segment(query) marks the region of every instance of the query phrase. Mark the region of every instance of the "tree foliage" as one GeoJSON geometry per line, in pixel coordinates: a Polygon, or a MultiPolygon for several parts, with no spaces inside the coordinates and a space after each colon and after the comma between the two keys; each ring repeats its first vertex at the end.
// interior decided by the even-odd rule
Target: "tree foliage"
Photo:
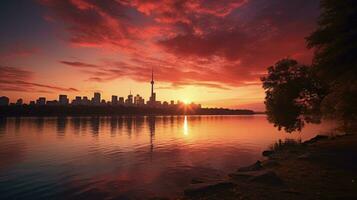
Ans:
{"type": "Polygon", "coordinates": [[[311,35],[306,38],[307,43],[307,47],[313,49],[315,53],[311,67],[298,64],[296,61],[289,59],[284,59],[276,63],[275,65],[268,68],[268,75],[262,79],[263,83],[263,87],[266,91],[266,97],[265,102],[269,121],[289,132],[301,129],[305,122],[317,122],[321,116],[335,119],[343,121],[345,126],[353,126],[357,119],[357,0],[321,0],[320,4],[321,8],[321,12],[317,28],[311,35]]]}
{"type": "Polygon", "coordinates": [[[305,122],[318,122],[320,119],[320,113],[319,106],[322,99],[326,92],[321,82],[316,79],[313,72],[309,66],[299,64],[297,61],[290,59],[284,59],[277,62],[275,65],[268,68],[268,75],[262,78],[263,86],[266,92],[266,96],[265,100],[266,110],[268,116],[268,120],[280,129],[284,128],[286,132],[291,132],[295,130],[301,130],[305,122]]]}
{"type": "Polygon", "coordinates": [[[315,49],[315,54],[313,62],[313,67],[318,78],[329,86],[329,93],[324,99],[321,106],[324,115],[330,117],[342,120],[346,123],[355,121],[357,112],[357,25],[357,0],[321,0],[321,14],[318,23],[318,29],[306,38],[308,47],[315,49]]]}

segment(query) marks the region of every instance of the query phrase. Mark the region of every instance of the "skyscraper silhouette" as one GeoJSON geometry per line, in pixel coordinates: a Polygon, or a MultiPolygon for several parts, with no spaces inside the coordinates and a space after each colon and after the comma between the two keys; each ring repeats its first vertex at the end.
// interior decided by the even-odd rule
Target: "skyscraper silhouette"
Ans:
{"type": "Polygon", "coordinates": [[[152,70],[152,74],[151,87],[151,97],[155,96],[154,95],[154,83],[153,72],[153,68],[152,70]]]}
{"type": "Polygon", "coordinates": [[[155,105],[156,103],[156,93],[154,93],[154,79],[153,70],[152,68],[152,73],[151,88],[151,94],[150,99],[148,103],[151,105],[155,105]]]}
{"type": "Polygon", "coordinates": [[[101,102],[101,94],[99,92],[95,92],[94,95],[94,97],[92,99],[92,103],[96,105],[99,105],[101,102]]]}

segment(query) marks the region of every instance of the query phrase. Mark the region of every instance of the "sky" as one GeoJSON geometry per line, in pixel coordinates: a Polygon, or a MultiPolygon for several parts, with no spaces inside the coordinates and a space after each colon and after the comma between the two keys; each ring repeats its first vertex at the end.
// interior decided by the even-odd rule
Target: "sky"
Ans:
{"type": "Polygon", "coordinates": [[[42,96],[50,100],[57,99],[59,94],[66,94],[71,98],[78,96],[92,97],[94,92],[101,92],[103,99],[111,100],[111,95],[126,96],[131,92],[135,95],[139,94],[148,100],[150,95],[151,70],[154,72],[156,99],[163,101],[178,100],[199,103],[204,107],[246,108],[258,111],[264,110],[264,92],[259,79],[267,73],[266,69],[280,59],[290,57],[306,64],[311,63],[312,52],[306,49],[305,38],[316,28],[319,12],[319,0],[152,0],[2,0],[0,10],[0,96],[8,96],[13,103],[19,97],[28,102],[42,96]]]}

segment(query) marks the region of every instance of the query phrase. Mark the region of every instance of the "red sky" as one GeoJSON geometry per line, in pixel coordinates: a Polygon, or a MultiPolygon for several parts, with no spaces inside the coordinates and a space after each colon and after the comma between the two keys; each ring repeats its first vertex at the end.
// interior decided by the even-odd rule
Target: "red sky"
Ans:
{"type": "Polygon", "coordinates": [[[0,95],[9,96],[12,102],[21,97],[27,102],[40,96],[45,96],[49,99],[55,99],[60,94],[68,94],[71,98],[78,95],[91,97],[93,92],[98,91],[109,101],[112,94],[126,96],[131,90],[134,94],[138,93],[148,100],[150,92],[150,74],[153,67],[155,74],[155,88],[159,100],[182,100],[193,101],[211,107],[247,108],[258,110],[263,110],[264,93],[259,78],[266,73],[266,68],[282,58],[291,57],[305,63],[311,62],[311,53],[306,48],[304,37],[314,30],[319,12],[318,0],[165,0],[39,0],[33,1],[9,0],[2,4],[0,43],[0,95]]]}

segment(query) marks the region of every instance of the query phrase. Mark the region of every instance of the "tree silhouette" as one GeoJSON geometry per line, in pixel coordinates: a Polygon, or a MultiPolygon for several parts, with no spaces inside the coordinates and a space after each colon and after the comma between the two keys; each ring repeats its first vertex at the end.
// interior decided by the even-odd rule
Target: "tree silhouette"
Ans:
{"type": "Polygon", "coordinates": [[[321,0],[321,13],[316,31],[306,38],[308,46],[308,48],[315,48],[315,54],[312,67],[314,68],[317,77],[322,81],[324,81],[329,88],[329,92],[323,101],[321,109],[324,115],[330,117],[342,120],[346,123],[353,123],[356,121],[357,109],[357,26],[357,0],[321,0]]]}
{"type": "Polygon", "coordinates": [[[262,78],[263,83],[263,87],[266,91],[266,97],[265,102],[268,116],[268,120],[280,129],[283,128],[289,132],[296,130],[301,130],[305,122],[318,122],[322,116],[339,120],[344,122],[344,128],[353,128],[357,119],[357,8],[357,0],[321,0],[321,14],[318,23],[318,27],[311,35],[306,38],[308,48],[314,49],[315,53],[312,65],[311,67],[298,64],[296,61],[289,59],[284,59],[276,63],[275,65],[268,68],[268,75],[262,78]]]}
{"type": "Polygon", "coordinates": [[[321,114],[319,109],[321,101],[326,93],[326,90],[320,82],[315,78],[314,73],[310,67],[300,64],[296,61],[291,59],[284,59],[277,62],[275,65],[268,68],[268,75],[261,78],[266,93],[265,104],[269,122],[273,123],[279,130],[283,128],[288,132],[299,130],[303,127],[305,122],[319,122],[321,114]]]}

